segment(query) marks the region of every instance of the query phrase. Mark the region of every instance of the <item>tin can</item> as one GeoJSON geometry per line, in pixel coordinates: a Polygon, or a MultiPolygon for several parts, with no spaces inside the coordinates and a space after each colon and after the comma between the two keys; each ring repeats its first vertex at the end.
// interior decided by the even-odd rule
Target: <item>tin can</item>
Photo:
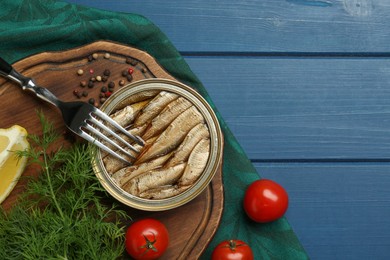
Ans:
{"type": "Polygon", "coordinates": [[[161,211],[175,208],[185,204],[197,197],[209,184],[222,163],[223,145],[223,135],[217,117],[212,109],[205,99],[194,89],[186,85],[179,82],[165,79],[145,79],[130,84],[122,88],[109,97],[100,109],[109,115],[123,106],[128,98],[133,95],[140,92],[154,90],[165,91],[174,93],[190,101],[198,110],[201,113],[208,128],[210,137],[210,148],[208,160],[203,172],[194,184],[190,188],[183,192],[171,197],[162,199],[145,199],[131,194],[123,190],[113,179],[107,171],[103,162],[102,154],[99,150],[95,156],[93,162],[93,169],[105,189],[116,199],[124,204],[137,209],[148,211],[161,211]]]}

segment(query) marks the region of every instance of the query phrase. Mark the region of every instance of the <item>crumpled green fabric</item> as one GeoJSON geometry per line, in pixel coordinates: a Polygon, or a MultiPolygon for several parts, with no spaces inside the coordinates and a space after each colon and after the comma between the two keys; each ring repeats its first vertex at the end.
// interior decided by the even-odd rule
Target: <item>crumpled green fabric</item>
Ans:
{"type": "Polygon", "coordinates": [[[217,113],[225,138],[223,169],[223,179],[225,191],[225,202],[223,216],[219,227],[212,241],[203,255],[201,259],[210,259],[213,248],[221,241],[233,238],[245,241],[252,246],[256,259],[307,259],[308,256],[285,218],[268,224],[260,224],[250,221],[246,216],[242,208],[242,200],[246,186],[260,177],[244,152],[218,112],[204,87],[166,36],[148,19],[139,15],[106,11],[84,7],[53,0],[1,0],[0,5],[0,56],[11,63],[30,55],[45,51],[63,50],[75,47],[99,40],[109,40],[133,46],[146,51],[157,59],[160,64],[173,76],[183,82],[197,89],[208,101],[217,113]]]}

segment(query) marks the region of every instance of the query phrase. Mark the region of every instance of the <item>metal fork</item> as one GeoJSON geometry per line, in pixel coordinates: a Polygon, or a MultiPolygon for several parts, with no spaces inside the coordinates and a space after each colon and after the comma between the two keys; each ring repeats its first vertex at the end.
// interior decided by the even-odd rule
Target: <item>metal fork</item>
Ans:
{"type": "Polygon", "coordinates": [[[60,109],[66,126],[74,133],[86,140],[96,145],[103,150],[123,161],[129,163],[129,161],[124,155],[131,158],[135,158],[133,154],[126,150],[126,147],[137,153],[141,152],[115,132],[121,133],[142,146],[146,143],[138,136],[134,136],[127,131],[115,121],[103,112],[90,104],[83,102],[64,102],[60,100],[52,93],[47,89],[36,85],[33,79],[25,76],[16,71],[10,64],[0,57],[0,75],[1,75],[15,82],[22,87],[23,90],[28,90],[34,93],[38,97],[43,100],[50,103],[60,109]],[[104,142],[111,145],[123,153],[123,156],[103,143],[104,142]],[[113,141],[111,137],[115,138],[117,142],[113,141]],[[107,132],[109,137],[102,133],[107,132]]]}

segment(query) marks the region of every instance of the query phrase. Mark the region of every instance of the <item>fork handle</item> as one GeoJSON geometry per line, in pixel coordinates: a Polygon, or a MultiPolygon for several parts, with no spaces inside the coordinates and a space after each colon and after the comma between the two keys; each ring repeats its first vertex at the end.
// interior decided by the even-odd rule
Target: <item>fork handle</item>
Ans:
{"type": "Polygon", "coordinates": [[[0,73],[4,74],[5,75],[10,74],[13,68],[12,67],[10,64],[0,57],[0,73]]]}
{"type": "Polygon", "coordinates": [[[36,85],[32,79],[23,75],[18,72],[7,62],[2,58],[0,56],[0,74],[5,77],[17,83],[21,86],[23,90],[28,90],[34,93],[38,97],[58,107],[60,102],[62,101],[58,100],[56,96],[47,89],[42,87],[36,86],[36,85]]]}

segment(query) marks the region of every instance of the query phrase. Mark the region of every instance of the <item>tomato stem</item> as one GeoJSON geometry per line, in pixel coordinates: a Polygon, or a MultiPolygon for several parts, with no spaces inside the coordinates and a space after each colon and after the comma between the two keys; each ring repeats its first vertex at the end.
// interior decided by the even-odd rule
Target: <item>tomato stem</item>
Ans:
{"type": "Polygon", "coordinates": [[[143,234],[146,244],[140,247],[147,249],[143,252],[142,256],[144,255],[151,250],[155,252],[158,252],[157,248],[153,245],[155,244],[157,240],[156,241],[155,234],[152,232],[151,232],[154,238],[154,239],[155,240],[151,241],[144,235],[143,234]]]}
{"type": "Polygon", "coordinates": [[[245,246],[245,244],[237,244],[236,240],[231,239],[231,240],[228,241],[228,245],[224,246],[227,247],[234,252],[236,252],[234,251],[238,248],[236,247],[245,246]]]}

